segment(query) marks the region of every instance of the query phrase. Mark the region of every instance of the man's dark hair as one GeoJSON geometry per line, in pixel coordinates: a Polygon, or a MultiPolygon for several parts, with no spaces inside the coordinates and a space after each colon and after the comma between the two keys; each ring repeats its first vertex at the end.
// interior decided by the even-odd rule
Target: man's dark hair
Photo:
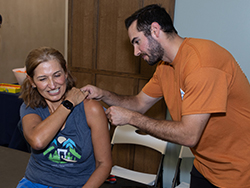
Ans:
{"type": "Polygon", "coordinates": [[[143,31],[144,35],[147,36],[151,35],[151,25],[153,22],[157,22],[161,27],[161,30],[167,33],[173,33],[173,32],[177,34],[177,32],[173,25],[173,24],[172,20],[170,16],[163,7],[160,6],[162,5],[153,4],[151,5],[149,5],[140,9],[134,13],[129,17],[125,20],[125,25],[127,29],[128,29],[133,22],[137,20],[137,30],[139,31],[143,31]]]}

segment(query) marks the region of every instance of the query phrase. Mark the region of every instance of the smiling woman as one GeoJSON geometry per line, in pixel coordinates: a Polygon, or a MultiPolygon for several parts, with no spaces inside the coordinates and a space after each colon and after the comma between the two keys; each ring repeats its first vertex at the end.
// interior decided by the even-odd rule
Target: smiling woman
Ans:
{"type": "Polygon", "coordinates": [[[59,103],[61,98],[62,98],[66,91],[66,86],[67,74],[60,65],[58,61],[59,60],[53,59],[50,60],[42,63],[38,65],[34,72],[35,72],[35,74],[33,78],[29,77],[28,78],[33,88],[37,88],[37,90],[43,97],[48,105],[52,105],[56,102],[54,101],[59,101],[59,103]]]}
{"type": "Polygon", "coordinates": [[[66,62],[62,54],[58,51],[52,48],[42,47],[44,48],[35,49],[30,52],[25,62],[27,77],[22,86],[21,98],[23,98],[27,105],[33,108],[37,105],[41,105],[43,107],[47,106],[46,99],[41,91],[45,89],[49,90],[53,90],[56,85],[58,90],[59,85],[65,86],[63,93],[61,93],[61,97],[70,89],[75,86],[75,81],[66,66],[66,62]],[[59,79],[63,79],[60,82],[59,79]],[[55,83],[59,81],[59,84],[55,83]],[[66,79],[67,76],[67,80],[66,79]],[[66,84],[67,81],[67,85],[66,84]]]}
{"type": "Polygon", "coordinates": [[[112,163],[108,125],[106,116],[102,107],[97,101],[89,100],[85,99],[88,94],[75,87],[75,81],[66,66],[66,62],[62,54],[53,48],[45,47],[30,51],[25,64],[27,73],[27,77],[22,84],[20,97],[24,100],[20,110],[24,135],[31,147],[31,156],[26,171],[25,176],[19,183],[18,188],[25,187],[38,187],[42,186],[57,187],[100,187],[110,173],[112,163]]]}

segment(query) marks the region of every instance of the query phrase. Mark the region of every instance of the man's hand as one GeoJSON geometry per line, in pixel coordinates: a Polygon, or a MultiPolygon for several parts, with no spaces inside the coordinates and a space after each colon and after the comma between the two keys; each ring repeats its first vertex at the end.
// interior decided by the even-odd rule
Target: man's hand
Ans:
{"type": "Polygon", "coordinates": [[[99,101],[101,100],[103,96],[102,91],[103,90],[95,86],[91,85],[87,85],[83,87],[79,90],[83,91],[88,92],[88,96],[85,98],[90,99],[94,99],[99,101]]]}
{"type": "Polygon", "coordinates": [[[105,112],[110,123],[112,123],[114,125],[122,125],[129,124],[130,120],[135,112],[136,113],[138,112],[131,111],[125,108],[124,108],[117,106],[112,106],[108,108],[105,112]]]}

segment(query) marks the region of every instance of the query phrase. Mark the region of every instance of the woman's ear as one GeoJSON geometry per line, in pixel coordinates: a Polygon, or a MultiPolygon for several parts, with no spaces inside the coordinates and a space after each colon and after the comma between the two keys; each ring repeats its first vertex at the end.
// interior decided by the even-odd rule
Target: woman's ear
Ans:
{"type": "Polygon", "coordinates": [[[151,33],[152,37],[154,37],[158,38],[160,33],[161,27],[157,22],[153,22],[151,25],[151,33]]]}
{"type": "Polygon", "coordinates": [[[33,88],[36,88],[36,86],[31,77],[27,75],[27,77],[29,81],[33,88]]]}

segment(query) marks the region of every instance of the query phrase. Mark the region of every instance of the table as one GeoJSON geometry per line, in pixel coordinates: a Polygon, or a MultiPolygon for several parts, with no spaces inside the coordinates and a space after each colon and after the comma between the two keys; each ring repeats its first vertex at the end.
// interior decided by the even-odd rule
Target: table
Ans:
{"type": "Polygon", "coordinates": [[[30,157],[30,153],[29,153],[14,149],[3,146],[0,146],[0,154],[1,158],[0,163],[0,187],[8,188],[12,188],[16,187],[19,182],[24,176],[26,168],[27,165],[30,157]]]}

